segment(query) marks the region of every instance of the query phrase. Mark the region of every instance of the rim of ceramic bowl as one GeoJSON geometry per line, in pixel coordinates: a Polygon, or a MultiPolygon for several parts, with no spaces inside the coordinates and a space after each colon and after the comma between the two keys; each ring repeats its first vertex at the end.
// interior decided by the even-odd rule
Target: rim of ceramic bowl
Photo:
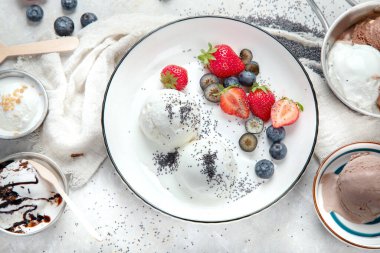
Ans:
{"type": "Polygon", "coordinates": [[[21,76],[28,77],[36,83],[42,92],[44,103],[43,107],[44,105],[43,111],[40,118],[33,127],[26,131],[18,134],[12,135],[1,135],[0,133],[0,139],[10,140],[15,139],[17,139],[28,135],[33,132],[40,127],[46,118],[48,111],[49,104],[48,97],[46,90],[44,87],[43,83],[37,78],[33,75],[24,71],[16,69],[8,69],[4,70],[0,70],[0,79],[12,76],[20,77],[21,76]]]}
{"type": "Polygon", "coordinates": [[[338,239],[349,245],[354,246],[359,248],[370,249],[380,249],[380,246],[376,247],[373,247],[360,244],[351,241],[343,237],[330,226],[329,226],[328,222],[324,219],[321,213],[317,199],[317,186],[320,184],[317,181],[323,168],[325,167],[326,163],[340,151],[345,148],[359,144],[374,144],[379,146],[380,148],[380,142],[363,141],[361,142],[354,142],[340,147],[335,150],[326,157],[320,165],[314,177],[312,189],[313,197],[313,201],[315,210],[319,219],[327,230],[334,236],[338,239]]]}
{"type": "MultiPolygon", "coordinates": [[[[329,45],[329,41],[332,33],[336,26],[342,22],[346,17],[351,15],[359,10],[372,7],[371,10],[375,9],[377,7],[380,13],[380,1],[367,1],[369,2],[364,2],[356,5],[350,8],[344,12],[340,15],[334,21],[329,28],[325,36],[322,44],[321,55],[321,62],[324,75],[328,85],[330,89],[339,100],[348,107],[354,111],[358,112],[364,115],[371,116],[376,118],[380,118],[380,113],[375,113],[367,111],[354,105],[343,96],[337,90],[333,85],[328,74],[328,54],[333,46],[336,42],[336,39],[333,44],[329,45]]],[[[353,25],[352,23],[349,27],[353,25]]]]}
{"type": "Polygon", "coordinates": [[[145,35],[130,48],[120,60],[110,78],[104,96],[102,110],[102,116],[101,120],[103,137],[108,156],[110,159],[115,169],[123,181],[132,192],[140,199],[151,207],[160,212],[171,217],[186,221],[198,223],[211,224],[231,222],[247,218],[268,208],[276,203],[285,196],[286,196],[288,192],[294,188],[304,173],[313,155],[318,134],[319,118],[318,104],[314,88],[309,76],[300,62],[287,47],[284,46],[280,41],[263,29],[252,24],[233,18],[223,16],[209,15],[204,15],[202,16],[196,16],[175,20],[157,28],[145,35]],[[149,202],[142,196],[135,191],[124,177],[118,168],[113,158],[109,148],[106,135],[104,118],[106,101],[107,101],[107,95],[114,76],[121,64],[124,60],[134,48],[151,35],[168,26],[181,22],[188,21],[194,19],[201,19],[206,18],[225,19],[247,25],[264,33],[269,36],[274,40],[290,54],[289,57],[291,57],[297,62],[308,82],[312,92],[314,101],[316,117],[316,129],[314,135],[314,139],[310,153],[302,169],[297,177],[294,181],[288,188],[286,191],[273,201],[260,209],[248,214],[234,218],[224,220],[210,221],[198,220],[181,217],[175,215],[165,211],[149,202]]]}
{"type": "MultiPolygon", "coordinates": [[[[38,153],[30,152],[21,152],[9,155],[2,159],[0,159],[0,163],[12,159],[16,159],[30,157],[26,159],[31,159],[35,158],[45,162],[60,176],[59,181],[63,184],[63,188],[67,195],[69,193],[69,189],[67,180],[65,175],[61,169],[53,160],[46,156],[38,153]]],[[[9,235],[19,237],[25,237],[37,234],[48,229],[54,225],[61,217],[66,207],[66,202],[62,199],[62,205],[59,212],[55,218],[53,219],[44,227],[31,232],[25,233],[14,233],[6,230],[0,227],[0,231],[9,235]]]]}

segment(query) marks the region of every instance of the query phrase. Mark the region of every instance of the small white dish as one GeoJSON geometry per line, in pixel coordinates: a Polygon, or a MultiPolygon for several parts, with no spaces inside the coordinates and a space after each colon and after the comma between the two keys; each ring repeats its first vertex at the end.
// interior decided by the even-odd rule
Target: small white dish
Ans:
{"type": "Polygon", "coordinates": [[[127,52],[117,67],[110,80],[104,99],[102,121],[104,138],[109,156],[119,174],[132,191],[148,204],[169,215],[186,220],[200,222],[223,222],[239,219],[261,211],[279,200],[294,186],[304,172],[313,153],[318,129],[318,111],[315,93],[307,74],[297,59],[280,43],[273,37],[261,29],[250,24],[230,18],[211,16],[202,16],[179,20],[168,24],[152,32],[137,43],[127,52]],[[152,154],[158,149],[153,143],[147,140],[139,128],[138,119],[142,107],[150,91],[162,89],[159,78],[162,68],[169,64],[176,64],[186,68],[189,76],[189,83],[184,92],[199,99],[203,109],[209,111],[211,132],[213,132],[213,121],[218,120],[217,128],[223,139],[233,147],[234,156],[241,174],[258,186],[236,201],[211,201],[200,196],[197,200],[184,195],[180,190],[174,175],[157,176],[153,169],[152,154]],[[253,153],[246,153],[239,148],[238,141],[241,135],[245,133],[244,120],[224,114],[217,105],[206,101],[199,86],[199,79],[206,72],[196,58],[201,49],[207,48],[208,42],[215,44],[228,44],[237,52],[244,48],[250,48],[253,52],[254,58],[260,65],[259,82],[270,85],[277,96],[287,96],[302,103],[305,109],[297,123],[287,128],[287,136],[284,142],[288,148],[288,155],[283,161],[274,161],[276,169],[273,177],[264,184],[255,175],[254,166],[257,161],[265,158],[270,159],[269,150],[270,144],[264,132],[258,135],[259,145],[253,153]]]}
{"type": "Polygon", "coordinates": [[[380,156],[380,143],[364,142],[357,143],[354,143],[341,147],[330,154],[321,164],[315,176],[313,186],[313,191],[314,205],[319,218],[327,230],[334,236],[347,244],[366,249],[380,249],[380,219],[376,219],[372,222],[365,224],[356,224],[346,220],[336,212],[329,212],[324,209],[324,204],[322,192],[321,179],[324,174],[330,172],[338,174],[343,170],[345,165],[350,159],[352,155],[363,152],[368,152],[371,154],[380,156]]]}
{"type": "Polygon", "coordinates": [[[0,71],[0,139],[16,139],[27,135],[33,132],[41,125],[46,117],[48,110],[48,99],[46,91],[42,83],[35,77],[23,71],[11,69],[0,71]]]}
{"type": "MultiPolygon", "coordinates": [[[[30,227],[26,227],[22,224],[20,228],[25,232],[23,233],[17,233],[6,230],[6,228],[0,225],[0,231],[12,236],[23,237],[33,235],[41,232],[53,226],[60,218],[66,206],[66,202],[61,198],[58,197],[58,202],[46,204],[37,207],[40,215],[47,215],[50,221],[42,222],[35,226],[30,227]]],[[[49,158],[41,154],[29,152],[22,152],[10,155],[0,160],[0,164],[10,161],[27,160],[31,160],[40,164],[52,172],[57,179],[60,186],[68,195],[68,189],[69,191],[67,180],[65,176],[57,164],[49,158]]],[[[29,183],[25,183],[25,180],[22,180],[22,183],[18,182],[13,182],[18,184],[9,189],[19,194],[18,199],[25,198],[32,198],[51,197],[53,192],[56,193],[54,186],[39,176],[38,184],[29,183]]],[[[27,211],[31,207],[24,207],[19,211],[27,211]]],[[[21,177],[25,179],[25,174],[21,177]]],[[[31,201],[31,205],[36,204],[31,201]]],[[[2,214],[6,216],[11,214],[2,214]]],[[[20,205],[24,205],[22,201],[20,205]]],[[[4,201],[1,198],[0,201],[4,201]]],[[[0,218],[0,223],[2,222],[0,218]]],[[[15,209],[9,208],[13,210],[15,209]]]]}

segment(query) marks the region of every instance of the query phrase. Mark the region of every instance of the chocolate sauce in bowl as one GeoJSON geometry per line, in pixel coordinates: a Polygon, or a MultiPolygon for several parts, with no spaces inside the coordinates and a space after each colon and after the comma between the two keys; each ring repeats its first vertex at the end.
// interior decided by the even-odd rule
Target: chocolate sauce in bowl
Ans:
{"type": "Polygon", "coordinates": [[[0,164],[0,227],[10,232],[19,233],[26,233],[25,228],[30,228],[35,227],[42,223],[48,223],[53,219],[45,213],[44,207],[44,203],[49,205],[58,207],[62,202],[62,198],[59,193],[52,192],[44,186],[36,170],[29,164],[27,160],[10,160],[0,164]],[[39,196],[42,190],[43,192],[43,196],[39,196]],[[46,197],[46,195],[50,195],[50,197],[46,197]]]}

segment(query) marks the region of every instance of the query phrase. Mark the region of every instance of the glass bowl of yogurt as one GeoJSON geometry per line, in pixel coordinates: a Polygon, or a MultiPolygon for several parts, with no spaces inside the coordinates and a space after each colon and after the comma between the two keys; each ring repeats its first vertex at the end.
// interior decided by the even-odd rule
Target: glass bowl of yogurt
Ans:
{"type": "Polygon", "coordinates": [[[43,122],[47,114],[48,108],[48,97],[43,85],[40,81],[31,75],[23,71],[11,69],[13,70],[8,70],[0,71],[0,139],[16,139],[28,135],[37,129],[43,122]]]}
{"type": "Polygon", "coordinates": [[[15,236],[25,236],[38,233],[50,227],[59,219],[65,208],[66,204],[63,200],[60,194],[56,192],[54,186],[40,176],[37,171],[29,161],[32,161],[41,165],[48,169],[55,175],[63,189],[68,193],[68,186],[66,178],[58,166],[46,156],[40,154],[27,152],[23,152],[11,155],[0,160],[0,231],[15,236]]]}

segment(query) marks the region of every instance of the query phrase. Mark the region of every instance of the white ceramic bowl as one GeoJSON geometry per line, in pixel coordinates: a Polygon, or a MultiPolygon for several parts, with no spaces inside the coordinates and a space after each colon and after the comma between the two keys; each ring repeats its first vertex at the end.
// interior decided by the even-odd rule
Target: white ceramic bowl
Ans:
{"type": "Polygon", "coordinates": [[[8,131],[0,131],[0,139],[15,139],[23,137],[35,131],[44,121],[47,115],[49,103],[47,94],[42,82],[32,75],[26,72],[20,70],[12,69],[9,69],[0,71],[0,79],[2,83],[11,82],[15,80],[21,84],[24,83],[29,87],[33,88],[39,97],[39,103],[41,103],[40,107],[37,111],[35,116],[31,120],[29,126],[21,131],[14,132],[8,131]]]}
{"type": "MultiPolygon", "coordinates": [[[[19,152],[21,153],[16,153],[8,156],[0,160],[0,164],[1,163],[11,160],[19,160],[21,159],[32,160],[44,166],[52,172],[57,178],[61,185],[62,189],[64,189],[67,194],[69,190],[67,180],[65,176],[58,165],[53,161],[49,158],[44,155],[36,153],[30,152],[19,152]]],[[[56,216],[51,218],[51,222],[47,223],[42,222],[37,226],[29,228],[27,233],[16,233],[10,232],[0,227],[0,231],[1,231],[10,235],[15,236],[21,237],[28,236],[41,232],[49,228],[58,221],[62,214],[66,206],[66,203],[63,199],[62,202],[57,208],[48,208],[49,213],[44,213],[49,216],[54,215],[56,216]]]]}
{"type": "MultiPolygon", "coordinates": [[[[298,60],[280,43],[273,37],[261,29],[250,24],[224,17],[204,16],[179,20],[161,27],[144,37],[129,50],[118,65],[110,80],[104,99],[102,121],[104,138],[109,156],[119,174],[132,191],[148,204],[169,215],[186,220],[201,222],[221,222],[234,220],[254,214],[270,206],[286,194],[296,183],[306,168],[314,150],[318,127],[318,112],[315,94],[307,74],[298,60]],[[269,84],[278,96],[287,96],[302,103],[305,109],[297,123],[287,128],[287,136],[284,142],[289,149],[286,159],[275,163],[276,169],[275,174],[270,181],[264,184],[237,201],[216,204],[205,201],[198,202],[180,197],[181,193],[175,190],[168,191],[163,185],[177,183],[170,177],[158,177],[152,171],[151,156],[155,149],[154,144],[146,139],[139,128],[138,117],[145,100],[150,91],[162,89],[159,79],[160,72],[165,65],[172,64],[180,65],[188,69],[189,83],[185,91],[187,94],[198,95],[204,100],[199,84],[200,77],[206,72],[196,58],[202,48],[207,48],[208,41],[214,44],[228,44],[237,52],[244,48],[250,48],[253,52],[254,58],[260,65],[259,81],[269,84]]],[[[241,171],[247,174],[250,178],[255,179],[254,169],[255,161],[265,158],[270,159],[268,150],[270,145],[264,133],[260,135],[258,148],[252,153],[246,153],[240,150],[238,143],[240,136],[245,132],[243,120],[224,114],[216,103],[203,102],[203,107],[212,111],[212,117],[219,122],[218,128],[224,139],[235,146],[233,152],[241,171]]]]}
{"type": "Polygon", "coordinates": [[[361,142],[347,145],[338,149],[331,154],[323,161],[318,170],[314,179],[313,190],[314,205],[319,218],[327,230],[337,238],[348,244],[359,247],[369,249],[380,249],[380,219],[377,219],[373,222],[366,224],[356,224],[348,221],[335,212],[329,212],[324,209],[323,204],[322,188],[320,182],[324,173],[333,172],[338,174],[342,171],[343,167],[349,160],[352,155],[362,152],[368,152],[372,154],[380,156],[380,143],[361,142]]]}

